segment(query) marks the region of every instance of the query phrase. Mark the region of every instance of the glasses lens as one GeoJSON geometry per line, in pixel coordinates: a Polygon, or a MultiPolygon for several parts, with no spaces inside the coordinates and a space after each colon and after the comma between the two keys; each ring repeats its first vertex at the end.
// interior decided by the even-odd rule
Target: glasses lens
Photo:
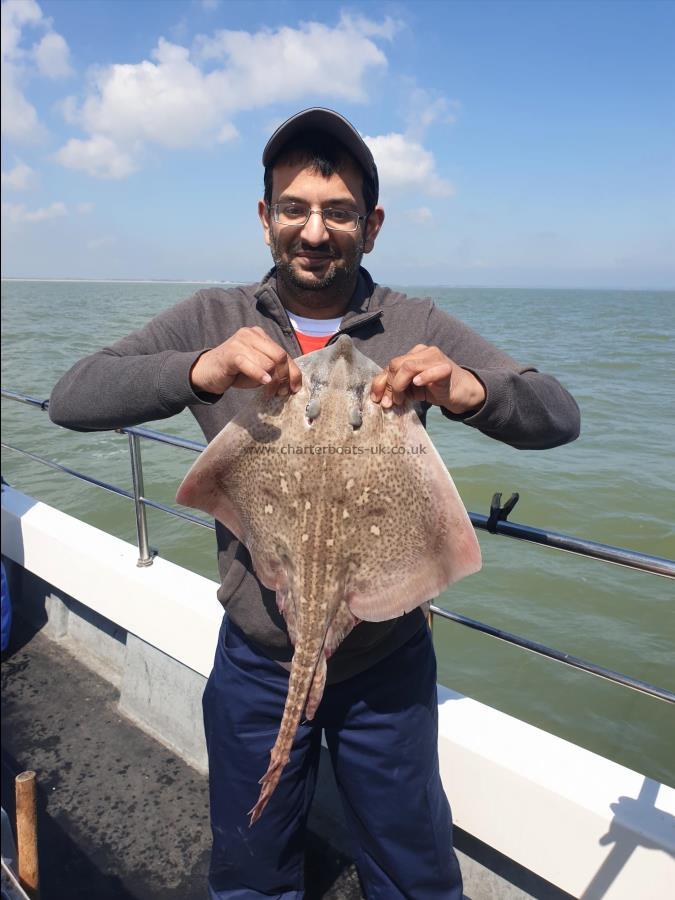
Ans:
{"type": "Polygon", "coordinates": [[[326,227],[332,229],[337,230],[350,231],[355,230],[358,224],[359,214],[353,211],[342,209],[326,208],[323,212],[323,217],[326,227]]]}
{"type": "Polygon", "coordinates": [[[307,220],[310,211],[307,205],[294,202],[288,202],[284,203],[279,203],[274,206],[275,219],[279,224],[288,225],[295,225],[304,224],[307,220]]]}

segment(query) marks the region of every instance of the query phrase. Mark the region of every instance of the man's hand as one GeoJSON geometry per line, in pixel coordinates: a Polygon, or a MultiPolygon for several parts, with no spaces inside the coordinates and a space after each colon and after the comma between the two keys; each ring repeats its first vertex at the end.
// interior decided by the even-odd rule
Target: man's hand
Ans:
{"type": "Polygon", "coordinates": [[[301,388],[302,378],[300,370],[284,349],[274,342],[259,326],[241,328],[230,338],[218,346],[203,353],[192,367],[190,377],[191,386],[197,391],[220,395],[229,388],[256,388],[262,385],[268,385],[270,395],[287,396],[290,392],[295,393],[301,388]]]}
{"type": "Polygon", "coordinates": [[[382,373],[374,378],[371,387],[371,399],[386,408],[403,403],[406,397],[445,407],[451,413],[460,414],[476,410],[485,402],[486,394],[483,385],[473,374],[448,358],[439,348],[418,344],[404,355],[392,359],[382,373]]]}

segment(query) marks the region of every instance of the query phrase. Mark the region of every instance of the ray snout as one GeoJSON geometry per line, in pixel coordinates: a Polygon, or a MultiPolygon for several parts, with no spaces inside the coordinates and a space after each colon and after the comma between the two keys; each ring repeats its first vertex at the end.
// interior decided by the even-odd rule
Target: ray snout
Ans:
{"type": "Polygon", "coordinates": [[[348,366],[352,364],[355,350],[351,337],[346,334],[342,334],[334,344],[330,345],[331,355],[331,362],[334,363],[340,358],[344,359],[348,366]]]}

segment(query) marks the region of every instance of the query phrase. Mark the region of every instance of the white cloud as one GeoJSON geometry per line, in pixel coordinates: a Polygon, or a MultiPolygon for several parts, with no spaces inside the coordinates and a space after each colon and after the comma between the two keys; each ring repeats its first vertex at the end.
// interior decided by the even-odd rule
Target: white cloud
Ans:
{"type": "Polygon", "coordinates": [[[1,173],[1,178],[2,188],[14,191],[21,191],[29,189],[34,186],[36,179],[36,175],[33,169],[25,163],[19,161],[11,170],[1,173]]]}
{"type": "Polygon", "coordinates": [[[214,105],[215,99],[211,76],[204,76],[200,70],[190,62],[187,49],[161,39],[153,55],[157,62],[144,61],[136,65],[114,65],[97,73],[94,90],[87,98],[79,111],[78,120],[91,135],[104,136],[124,144],[137,141],[152,142],[171,148],[188,146],[198,142],[209,131],[221,123],[214,105]]]}
{"type": "Polygon", "coordinates": [[[76,211],[80,214],[88,214],[92,212],[94,208],[94,204],[90,202],[79,202],[76,207],[76,211]]]}
{"type": "Polygon", "coordinates": [[[230,140],[238,134],[231,120],[238,112],[305,97],[329,97],[361,102],[367,98],[365,75],[371,71],[387,67],[386,57],[369,35],[381,37],[393,34],[396,26],[388,18],[381,23],[344,16],[334,28],[317,22],[303,23],[296,28],[262,29],[255,33],[219,30],[212,37],[198,37],[193,51],[162,38],[148,60],[135,64],[116,64],[94,72],[87,96],[79,107],[69,98],[61,106],[68,121],[77,122],[90,137],[84,141],[70,141],[56,156],[64,164],[103,177],[123,177],[138,168],[140,154],[147,143],[176,148],[230,140]],[[91,156],[125,157],[125,164],[114,167],[91,163],[91,156]],[[104,140],[108,149],[104,155],[101,150],[104,140]]]}
{"type": "Polygon", "coordinates": [[[131,155],[123,150],[110,138],[99,134],[87,140],[71,139],[56,153],[55,158],[65,167],[84,171],[91,176],[106,179],[122,179],[136,171],[138,167],[131,155]]]}
{"type": "Polygon", "coordinates": [[[203,60],[219,60],[224,62],[223,68],[212,73],[216,96],[229,112],[253,108],[274,102],[292,100],[305,95],[321,95],[360,102],[367,98],[363,77],[367,69],[374,67],[386,67],[386,57],[365,32],[379,27],[365,18],[354,19],[344,16],[336,27],[314,22],[302,23],[298,28],[282,27],[275,31],[264,29],[254,33],[221,30],[211,38],[200,38],[197,43],[198,57],[203,60]]]}
{"type": "Polygon", "coordinates": [[[35,223],[67,215],[68,211],[66,205],[62,202],[54,202],[50,206],[41,208],[31,211],[26,209],[23,204],[12,204],[2,202],[2,217],[12,224],[35,223]]]}
{"type": "Polygon", "coordinates": [[[23,27],[27,25],[35,26],[41,23],[43,18],[41,9],[35,0],[5,0],[2,5],[1,44],[3,60],[13,58],[20,55],[19,45],[21,40],[23,27]]]}
{"type": "Polygon", "coordinates": [[[207,12],[211,12],[216,10],[220,5],[220,0],[200,0],[200,5],[203,10],[207,12]]]}
{"type": "Polygon", "coordinates": [[[34,57],[40,72],[47,77],[55,79],[67,77],[72,74],[69,59],[69,48],[63,37],[55,32],[48,32],[33,49],[34,57]]]}
{"type": "Polygon", "coordinates": [[[230,122],[226,122],[219,131],[216,137],[216,141],[219,143],[224,143],[236,139],[239,135],[239,133],[235,126],[230,122]]]}
{"type": "Polygon", "coordinates": [[[14,141],[25,144],[34,142],[40,139],[44,131],[39,122],[36,110],[25,97],[17,82],[17,72],[15,66],[8,62],[3,62],[1,90],[2,120],[2,134],[14,141]]]}
{"type": "Polygon", "coordinates": [[[434,123],[447,124],[453,124],[456,120],[461,108],[459,101],[449,100],[445,97],[436,95],[425,89],[421,88],[411,79],[407,79],[408,90],[407,97],[407,110],[406,115],[407,129],[406,133],[411,139],[422,140],[428,128],[434,123]]]}
{"type": "Polygon", "coordinates": [[[395,35],[405,27],[405,23],[401,20],[394,19],[388,16],[381,22],[376,22],[360,15],[352,15],[348,13],[342,13],[340,24],[346,29],[348,28],[361,34],[370,37],[380,37],[391,41],[395,35]]]}
{"type": "Polygon", "coordinates": [[[450,196],[455,193],[452,184],[438,175],[433,154],[416,141],[398,133],[389,134],[373,137],[364,137],[374,156],[381,182],[385,187],[404,188],[415,188],[431,196],[450,196]]]}
{"type": "Polygon", "coordinates": [[[424,206],[409,210],[407,215],[410,220],[417,224],[424,224],[430,222],[433,217],[433,212],[427,207],[424,206]]]}
{"type": "Polygon", "coordinates": [[[2,36],[1,47],[2,69],[2,133],[8,138],[21,143],[29,143],[40,139],[45,134],[35,108],[24,95],[24,83],[28,77],[37,73],[52,78],[59,78],[71,73],[68,61],[69,50],[65,40],[51,28],[51,20],[44,17],[41,8],[35,0],[5,0],[2,4],[2,36]],[[29,50],[21,46],[25,29],[41,28],[47,33],[29,50]]]}

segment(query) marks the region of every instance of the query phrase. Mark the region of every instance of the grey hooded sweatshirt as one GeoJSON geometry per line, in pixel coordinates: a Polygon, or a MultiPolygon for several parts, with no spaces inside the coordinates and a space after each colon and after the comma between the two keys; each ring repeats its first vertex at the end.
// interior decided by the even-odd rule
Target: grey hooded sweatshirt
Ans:
{"type": "MultiPolygon", "coordinates": [[[[107,430],[169,417],[189,407],[209,442],[250,400],[250,391],[230,388],[222,396],[196,393],[190,382],[190,370],[201,353],[222,343],[242,327],[258,325],[293,358],[301,355],[300,346],[277,291],[274,268],[259,284],[229,288],[206,288],[158,315],[143,328],[75,364],[59,381],[51,393],[49,415],[56,424],[79,431],[107,430]]],[[[420,343],[439,347],[450,359],[472,372],[486,388],[484,405],[473,414],[455,415],[442,408],[445,417],[519,449],[546,449],[574,440],[579,434],[579,410],[572,396],[551,376],[514,361],[461,322],[442,311],[429,299],[411,298],[374,283],[367,272],[361,268],[357,287],[342,321],[339,334],[349,334],[357,348],[381,366],[420,343]]],[[[216,522],[220,584],[218,596],[232,620],[263,653],[287,665],[293,650],[273,594],[256,579],[247,549],[227,530],[216,522]]],[[[328,683],[344,680],[371,666],[404,644],[425,621],[420,608],[395,620],[381,623],[362,622],[349,634],[328,662],[328,683]]],[[[424,424],[428,405],[420,404],[417,410],[424,424]]]]}

